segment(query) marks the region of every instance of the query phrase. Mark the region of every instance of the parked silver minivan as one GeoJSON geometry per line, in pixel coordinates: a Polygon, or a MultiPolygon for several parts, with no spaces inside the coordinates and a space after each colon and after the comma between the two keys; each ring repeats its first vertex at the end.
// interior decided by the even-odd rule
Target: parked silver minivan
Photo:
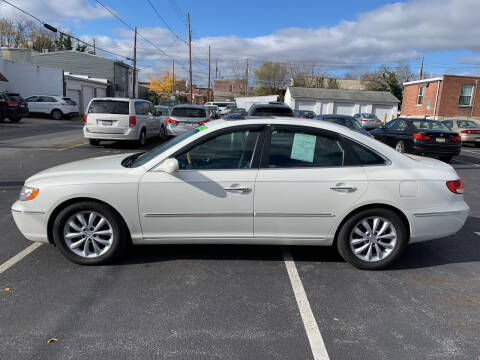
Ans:
{"type": "Polygon", "coordinates": [[[147,138],[158,136],[163,140],[166,136],[166,131],[165,126],[162,122],[158,112],[151,102],[141,99],[115,98],[93,98],[90,102],[87,108],[87,112],[84,116],[84,128],[83,126],[84,137],[88,139],[91,145],[99,145],[101,140],[122,140],[137,141],[138,145],[144,146],[147,138]]]}
{"type": "Polygon", "coordinates": [[[170,136],[176,136],[181,135],[202,124],[206,122],[210,121],[210,117],[209,112],[206,106],[195,105],[185,104],[180,105],[176,105],[172,110],[170,115],[167,119],[167,134],[170,136]]]}

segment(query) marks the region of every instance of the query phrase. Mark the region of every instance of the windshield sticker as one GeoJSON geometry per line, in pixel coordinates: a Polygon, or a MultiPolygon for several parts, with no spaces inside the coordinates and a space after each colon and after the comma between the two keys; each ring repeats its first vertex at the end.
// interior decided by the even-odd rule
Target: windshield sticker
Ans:
{"type": "Polygon", "coordinates": [[[197,127],[198,132],[199,131],[202,131],[208,128],[204,125],[201,126],[197,127]]]}
{"type": "Polygon", "coordinates": [[[316,143],[316,135],[309,135],[307,134],[295,133],[290,158],[293,159],[313,163],[314,156],[316,143]]]}

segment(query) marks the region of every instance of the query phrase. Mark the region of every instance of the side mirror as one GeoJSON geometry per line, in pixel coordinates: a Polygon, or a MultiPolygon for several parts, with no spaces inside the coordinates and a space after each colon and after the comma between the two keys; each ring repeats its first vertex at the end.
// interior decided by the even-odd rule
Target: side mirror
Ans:
{"type": "Polygon", "coordinates": [[[177,159],[173,158],[169,158],[165,160],[153,171],[158,172],[165,172],[171,174],[172,174],[176,173],[179,169],[179,164],[177,159]]]}

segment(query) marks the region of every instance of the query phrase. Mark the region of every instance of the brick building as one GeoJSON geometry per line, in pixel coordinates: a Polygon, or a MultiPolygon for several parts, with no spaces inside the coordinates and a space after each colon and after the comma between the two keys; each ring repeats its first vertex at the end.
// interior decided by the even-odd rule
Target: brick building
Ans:
{"type": "Polygon", "coordinates": [[[235,97],[245,96],[247,91],[247,81],[244,77],[240,79],[214,79],[214,93],[215,101],[234,101],[235,97]]]}
{"type": "Polygon", "coordinates": [[[441,120],[451,118],[460,118],[464,119],[473,118],[480,119],[480,94],[479,90],[480,77],[448,75],[444,75],[439,77],[408,82],[404,83],[403,100],[401,110],[401,116],[414,117],[424,117],[441,120]]]}

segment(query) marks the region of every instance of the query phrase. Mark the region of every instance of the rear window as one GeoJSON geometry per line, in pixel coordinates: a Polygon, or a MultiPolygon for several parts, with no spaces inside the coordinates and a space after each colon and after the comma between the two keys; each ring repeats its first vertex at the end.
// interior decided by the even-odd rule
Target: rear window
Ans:
{"type": "Polygon", "coordinates": [[[337,124],[342,125],[355,130],[359,130],[363,128],[362,127],[356,119],[352,118],[353,119],[341,117],[325,117],[324,120],[330,122],[337,124]]]}
{"type": "Polygon", "coordinates": [[[475,122],[466,120],[458,120],[457,123],[458,128],[477,128],[478,126],[475,122]]]}
{"type": "Polygon", "coordinates": [[[21,97],[17,94],[7,94],[8,101],[15,101],[17,102],[21,101],[21,97]]]}
{"type": "Polygon", "coordinates": [[[87,113],[115,114],[129,115],[129,102],[124,101],[102,100],[95,100],[91,102],[87,113]]]}
{"type": "Polygon", "coordinates": [[[413,120],[412,123],[417,130],[435,130],[450,131],[450,129],[445,125],[440,122],[432,120],[413,120]]]}
{"type": "Polygon", "coordinates": [[[363,114],[363,117],[367,119],[377,119],[377,116],[374,114],[363,114]]]}
{"type": "Polygon", "coordinates": [[[253,109],[251,115],[256,116],[254,115],[261,116],[281,116],[294,117],[293,112],[290,108],[282,107],[261,107],[253,109]]]}
{"type": "Polygon", "coordinates": [[[205,118],[206,114],[205,109],[194,108],[184,107],[177,107],[172,110],[171,116],[178,117],[182,117],[201,118],[205,118]]]}
{"type": "Polygon", "coordinates": [[[63,98],[62,98],[66,103],[72,105],[76,105],[76,102],[69,98],[65,97],[63,98]]]}

